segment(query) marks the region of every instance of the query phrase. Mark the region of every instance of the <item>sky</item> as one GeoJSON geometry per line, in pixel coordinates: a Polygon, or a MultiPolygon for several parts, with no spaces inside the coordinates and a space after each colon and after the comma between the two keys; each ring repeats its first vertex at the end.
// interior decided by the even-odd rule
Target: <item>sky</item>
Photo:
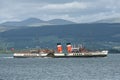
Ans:
{"type": "Polygon", "coordinates": [[[109,18],[113,18],[120,17],[120,0],[0,0],[0,24],[1,22],[12,21],[19,21],[24,20],[28,18],[38,18],[42,20],[46,20],[57,19],[62,19],[69,20],[74,22],[83,23],[93,22],[99,20],[109,18]]]}

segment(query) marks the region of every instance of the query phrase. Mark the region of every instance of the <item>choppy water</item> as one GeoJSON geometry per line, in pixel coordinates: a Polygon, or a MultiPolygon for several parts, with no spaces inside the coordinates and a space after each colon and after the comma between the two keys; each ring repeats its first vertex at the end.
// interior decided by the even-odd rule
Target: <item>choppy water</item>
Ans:
{"type": "Polygon", "coordinates": [[[0,80],[120,80],[120,54],[109,54],[108,57],[90,58],[13,58],[12,55],[6,55],[0,54],[0,80]]]}

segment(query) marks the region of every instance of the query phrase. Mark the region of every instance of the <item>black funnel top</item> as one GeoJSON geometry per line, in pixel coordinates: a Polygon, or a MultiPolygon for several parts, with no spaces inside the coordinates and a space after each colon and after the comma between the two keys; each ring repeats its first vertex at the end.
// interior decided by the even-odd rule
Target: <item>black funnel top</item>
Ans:
{"type": "Polygon", "coordinates": [[[71,43],[66,43],[66,45],[71,45],[71,43]]]}
{"type": "Polygon", "coordinates": [[[57,43],[57,45],[61,45],[61,43],[57,43]]]}

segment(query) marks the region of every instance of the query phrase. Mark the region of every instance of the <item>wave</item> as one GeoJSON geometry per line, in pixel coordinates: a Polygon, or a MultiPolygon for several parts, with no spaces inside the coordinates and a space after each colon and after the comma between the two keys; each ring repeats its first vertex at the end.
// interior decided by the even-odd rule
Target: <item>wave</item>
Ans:
{"type": "Polygon", "coordinates": [[[0,57],[3,58],[14,58],[12,57],[0,57]]]}

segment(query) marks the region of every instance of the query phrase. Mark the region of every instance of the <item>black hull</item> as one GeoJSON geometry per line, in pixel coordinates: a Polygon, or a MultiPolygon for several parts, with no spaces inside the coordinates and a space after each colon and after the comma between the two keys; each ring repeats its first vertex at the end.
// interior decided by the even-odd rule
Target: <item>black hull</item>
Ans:
{"type": "Polygon", "coordinates": [[[97,57],[106,57],[108,55],[96,55],[94,56],[55,56],[52,58],[84,58],[97,57]]]}
{"type": "Polygon", "coordinates": [[[108,55],[85,55],[83,56],[48,56],[44,57],[38,56],[14,56],[14,58],[47,58],[45,57],[52,58],[84,58],[97,57],[106,57],[108,55]]]}

